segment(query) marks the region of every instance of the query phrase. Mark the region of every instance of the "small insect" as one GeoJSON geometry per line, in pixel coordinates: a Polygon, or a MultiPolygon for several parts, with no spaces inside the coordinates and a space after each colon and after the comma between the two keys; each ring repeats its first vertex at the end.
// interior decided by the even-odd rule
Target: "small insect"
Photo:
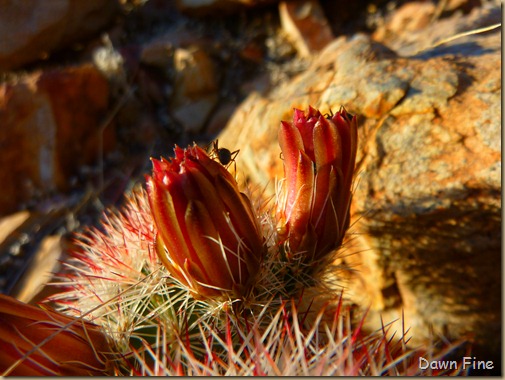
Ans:
{"type": "Polygon", "coordinates": [[[325,113],[323,116],[327,119],[329,119],[333,118],[334,114],[332,110],[330,108],[329,113],[325,113]]]}
{"type": "Polygon", "coordinates": [[[236,150],[232,152],[229,149],[225,148],[219,148],[218,142],[217,138],[216,140],[212,142],[212,149],[211,154],[212,158],[217,158],[221,164],[227,168],[228,168],[232,161],[235,165],[235,172],[236,170],[236,166],[235,159],[238,154],[240,150],[236,150]]]}
{"type": "MultiPolygon", "coordinates": [[[[342,116],[346,117],[349,122],[353,120],[354,115],[347,112],[343,106],[340,107],[339,114],[340,112],[342,116]],[[346,112],[343,112],[344,111],[346,112]]],[[[325,113],[323,116],[327,119],[332,119],[334,116],[335,115],[333,111],[330,109],[329,113],[325,113]]]]}

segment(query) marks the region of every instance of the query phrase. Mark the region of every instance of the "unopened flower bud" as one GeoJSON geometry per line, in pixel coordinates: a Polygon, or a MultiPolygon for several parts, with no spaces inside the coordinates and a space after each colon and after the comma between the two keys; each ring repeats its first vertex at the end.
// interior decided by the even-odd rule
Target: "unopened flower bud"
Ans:
{"type": "Polygon", "coordinates": [[[349,212],[351,197],[351,188],[357,148],[357,124],[356,117],[349,114],[343,108],[333,116],[325,117],[318,111],[310,106],[306,116],[303,111],[295,109],[292,123],[282,121],[279,131],[279,141],[284,159],[285,173],[285,202],[281,206],[279,212],[280,225],[279,230],[289,245],[289,252],[294,253],[300,252],[309,260],[317,260],[341,245],[345,232],[349,225],[349,212]]]}
{"type": "Polygon", "coordinates": [[[153,175],[147,178],[147,188],[152,213],[157,231],[157,252],[162,262],[173,276],[186,285],[198,296],[213,297],[224,295],[240,296],[245,292],[258,269],[262,258],[263,243],[258,222],[249,199],[239,191],[235,179],[220,163],[210,158],[204,150],[195,145],[186,149],[175,147],[175,157],[170,160],[153,160],[153,175]]]}

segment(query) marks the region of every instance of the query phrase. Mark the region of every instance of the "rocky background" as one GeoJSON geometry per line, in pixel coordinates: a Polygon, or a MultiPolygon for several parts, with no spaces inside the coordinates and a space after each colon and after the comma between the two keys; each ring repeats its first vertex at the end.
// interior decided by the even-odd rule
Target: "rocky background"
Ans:
{"type": "Polygon", "coordinates": [[[360,141],[353,207],[353,224],[339,259],[342,265],[341,280],[350,301],[365,309],[370,307],[369,329],[403,317],[415,344],[435,337],[475,340],[474,353],[478,359],[499,361],[501,350],[501,6],[498,0],[385,1],[298,0],[294,1],[256,0],[174,1],[152,0],[67,0],[49,1],[0,1],[0,111],[0,290],[27,302],[36,302],[50,292],[44,285],[72,245],[72,234],[96,223],[106,208],[121,205],[124,193],[143,183],[143,174],[150,170],[149,156],[170,155],[174,143],[184,146],[194,141],[205,145],[218,136],[220,145],[239,152],[236,162],[238,180],[264,191],[264,197],[274,194],[275,179],[283,176],[276,131],[280,120],[291,120],[293,107],[305,109],[310,105],[329,113],[342,106],[359,117],[360,141]]]}

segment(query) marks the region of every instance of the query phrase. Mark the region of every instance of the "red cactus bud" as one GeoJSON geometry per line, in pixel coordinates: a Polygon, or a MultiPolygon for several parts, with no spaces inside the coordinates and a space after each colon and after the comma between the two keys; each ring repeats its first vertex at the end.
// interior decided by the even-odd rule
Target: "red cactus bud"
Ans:
{"type": "Polygon", "coordinates": [[[246,290],[252,277],[258,270],[262,255],[262,241],[259,225],[249,200],[244,194],[239,192],[237,184],[232,175],[218,162],[212,160],[204,150],[195,145],[186,149],[175,148],[175,157],[169,161],[162,158],[160,162],[153,159],[153,177],[147,177],[147,189],[152,213],[158,233],[157,238],[157,251],[161,260],[174,277],[191,288],[197,295],[212,297],[227,294],[231,291],[237,296],[246,290]]]}
{"type": "Polygon", "coordinates": [[[107,362],[105,356],[110,350],[106,337],[101,332],[99,327],[93,324],[67,316],[57,312],[26,304],[5,295],[0,295],[0,374],[6,376],[54,376],[58,375],[67,376],[107,375],[107,362]]]}
{"type": "Polygon", "coordinates": [[[343,108],[334,115],[326,118],[317,110],[310,106],[306,116],[302,111],[295,109],[292,123],[282,122],[279,131],[279,141],[284,160],[286,183],[286,198],[279,211],[282,235],[289,243],[289,248],[292,253],[301,252],[309,259],[319,259],[341,244],[345,232],[349,225],[349,211],[351,196],[351,187],[357,148],[357,124],[356,117],[351,115],[343,108]]]}

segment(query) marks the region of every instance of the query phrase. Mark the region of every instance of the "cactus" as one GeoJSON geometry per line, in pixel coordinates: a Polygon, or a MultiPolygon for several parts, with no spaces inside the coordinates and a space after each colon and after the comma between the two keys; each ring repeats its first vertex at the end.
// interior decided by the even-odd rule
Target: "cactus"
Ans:
{"type": "Polygon", "coordinates": [[[128,198],[122,210],[107,212],[100,227],[88,230],[77,238],[79,248],[65,264],[67,270],[59,275],[58,285],[63,289],[50,299],[63,314],[78,321],[85,319],[99,326],[108,343],[106,369],[117,375],[409,375],[421,374],[416,367],[416,358],[423,351],[408,349],[405,333],[392,340],[388,325],[373,334],[362,331],[365,316],[357,316],[346,302],[335,278],[340,268],[332,264],[349,225],[349,209],[357,140],[357,121],[343,109],[327,118],[311,107],[307,114],[296,109],[293,123],[282,122],[279,134],[286,172],[284,187],[271,204],[247,196],[217,157],[196,146],[183,149],[176,146],[174,159],[153,160],[153,174],[147,177],[147,190],[137,189],[128,198]]]}

